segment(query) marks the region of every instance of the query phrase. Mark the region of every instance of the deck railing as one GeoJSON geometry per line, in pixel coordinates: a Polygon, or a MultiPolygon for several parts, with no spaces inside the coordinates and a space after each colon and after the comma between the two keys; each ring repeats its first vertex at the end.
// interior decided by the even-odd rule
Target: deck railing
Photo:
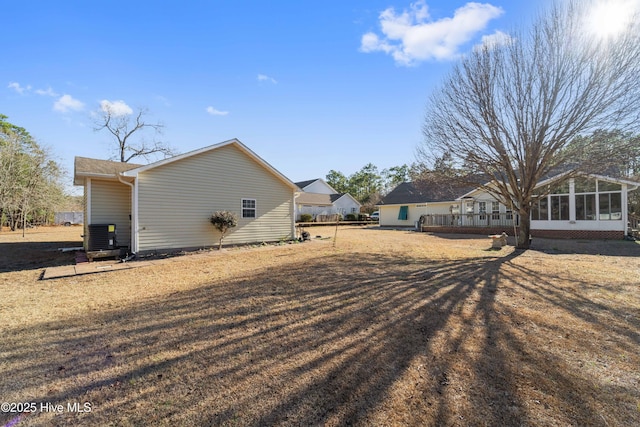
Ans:
{"type": "Polygon", "coordinates": [[[430,214],[422,215],[420,219],[421,225],[427,227],[471,227],[475,228],[498,227],[513,227],[515,220],[515,225],[519,226],[519,220],[518,216],[511,213],[476,213],[472,214],[430,214]]]}
{"type": "Polygon", "coordinates": [[[628,220],[629,224],[629,232],[633,235],[637,237],[640,237],[640,216],[629,214],[628,220]]]}

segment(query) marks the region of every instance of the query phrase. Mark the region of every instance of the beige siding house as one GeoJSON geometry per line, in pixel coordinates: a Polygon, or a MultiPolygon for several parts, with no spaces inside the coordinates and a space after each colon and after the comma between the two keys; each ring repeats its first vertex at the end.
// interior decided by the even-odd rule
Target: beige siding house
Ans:
{"type": "Polygon", "coordinates": [[[119,246],[130,247],[131,241],[131,206],[132,198],[131,187],[117,179],[126,170],[137,168],[141,165],[77,157],[75,157],[74,184],[84,186],[84,197],[85,201],[84,210],[84,247],[88,250],[88,224],[115,224],[117,228],[119,246]]]}
{"type": "Polygon", "coordinates": [[[442,189],[428,193],[415,187],[413,183],[409,182],[405,182],[400,184],[384,197],[378,205],[379,211],[379,225],[393,227],[416,227],[421,217],[427,214],[446,214],[450,213],[451,207],[455,202],[451,202],[452,198],[451,193],[455,190],[447,191],[442,189]]]}
{"type": "Polygon", "coordinates": [[[220,236],[208,220],[214,211],[227,210],[237,213],[239,223],[225,238],[225,244],[234,244],[291,239],[295,237],[294,207],[293,199],[298,187],[239,141],[234,139],[188,153],[143,166],[76,158],[75,184],[85,186],[87,224],[116,223],[118,246],[129,248],[132,252],[173,249],[201,248],[215,245],[220,236]]]}

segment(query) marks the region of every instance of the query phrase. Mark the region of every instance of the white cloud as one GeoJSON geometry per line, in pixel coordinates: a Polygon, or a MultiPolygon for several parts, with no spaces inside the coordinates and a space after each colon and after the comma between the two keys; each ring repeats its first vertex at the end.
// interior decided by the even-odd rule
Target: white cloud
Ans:
{"type": "Polygon", "coordinates": [[[229,114],[229,112],[227,111],[222,111],[218,110],[211,106],[209,106],[206,108],[206,112],[211,115],[216,116],[225,116],[229,114]]]}
{"type": "Polygon", "coordinates": [[[60,97],[54,104],[53,110],[64,113],[71,111],[80,111],[84,108],[84,104],[80,101],[67,94],[60,97]]]}
{"type": "Polygon", "coordinates": [[[56,92],[55,93],[51,87],[48,87],[46,90],[38,89],[35,90],[35,93],[39,95],[46,96],[56,97],[59,96],[56,92]]]}
{"type": "Polygon", "coordinates": [[[31,90],[31,86],[29,84],[25,87],[21,86],[19,83],[15,82],[10,82],[7,87],[16,91],[17,93],[22,94],[26,91],[28,91],[27,92],[31,90]]]}
{"type": "Polygon", "coordinates": [[[116,101],[102,100],[100,103],[100,109],[104,112],[116,117],[128,115],[133,113],[132,108],[127,105],[124,101],[120,100],[116,101]]]}
{"type": "MultiPolygon", "coordinates": [[[[25,94],[25,92],[31,92],[32,90],[32,85],[23,86],[16,82],[9,82],[8,88],[15,90],[18,94],[25,94]]],[[[37,89],[33,90],[37,95],[46,96],[56,97],[61,96],[54,91],[50,86],[46,89],[37,89]]]]}
{"type": "Polygon", "coordinates": [[[401,13],[396,13],[395,8],[388,8],[379,15],[382,37],[370,31],[362,36],[360,50],[364,52],[373,52],[380,51],[391,55],[398,65],[410,66],[422,61],[431,60],[445,60],[452,59],[458,56],[460,47],[471,40],[477,33],[485,28],[489,21],[503,14],[503,9],[487,3],[470,2],[455,10],[453,17],[443,18],[435,21],[430,19],[428,7],[424,0],[420,0],[410,5],[410,10],[405,10],[401,13]]]}
{"type": "Polygon", "coordinates": [[[265,81],[270,82],[274,84],[277,84],[277,81],[273,78],[269,76],[262,74],[258,74],[257,78],[259,82],[260,81],[265,81]]]}
{"type": "Polygon", "coordinates": [[[480,43],[475,46],[476,49],[480,49],[486,46],[490,49],[495,47],[509,45],[515,40],[512,37],[501,31],[497,30],[492,34],[483,36],[480,43]]]}

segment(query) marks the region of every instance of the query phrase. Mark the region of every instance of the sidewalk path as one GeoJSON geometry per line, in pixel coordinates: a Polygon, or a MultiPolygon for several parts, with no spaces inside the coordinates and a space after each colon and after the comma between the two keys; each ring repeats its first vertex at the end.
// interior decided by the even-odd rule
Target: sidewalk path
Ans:
{"type": "Polygon", "coordinates": [[[41,278],[43,280],[80,275],[99,273],[107,271],[111,271],[129,269],[154,265],[160,261],[140,261],[122,262],[111,260],[113,261],[106,261],[86,263],[82,263],[74,265],[52,267],[46,268],[41,278]]]}

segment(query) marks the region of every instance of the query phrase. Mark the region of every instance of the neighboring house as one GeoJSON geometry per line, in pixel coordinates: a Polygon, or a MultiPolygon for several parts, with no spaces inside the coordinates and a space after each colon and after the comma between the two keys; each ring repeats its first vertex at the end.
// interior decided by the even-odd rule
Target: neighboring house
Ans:
{"type": "Polygon", "coordinates": [[[397,186],[380,201],[378,205],[379,211],[379,226],[407,227],[416,227],[422,215],[431,214],[440,214],[445,215],[454,212],[459,203],[455,202],[455,198],[459,195],[467,192],[472,188],[466,187],[439,189],[436,191],[429,189],[420,190],[410,182],[403,182],[397,186]]]}
{"type": "Polygon", "coordinates": [[[338,192],[325,181],[319,177],[318,179],[296,182],[296,185],[305,192],[311,193],[330,194],[338,194],[338,192]]]}
{"type": "Polygon", "coordinates": [[[85,200],[85,249],[91,224],[115,224],[117,234],[117,245],[135,253],[163,249],[201,248],[215,245],[220,236],[208,219],[214,211],[225,210],[238,214],[238,225],[229,231],[224,243],[233,244],[291,239],[295,237],[294,194],[298,189],[295,184],[235,138],[221,143],[146,165],[138,165],[76,157],[75,162],[74,184],[84,186],[85,200]]]}
{"type": "Polygon", "coordinates": [[[301,214],[310,214],[315,220],[324,216],[335,214],[345,215],[351,213],[359,214],[361,205],[357,200],[347,193],[339,193],[322,179],[316,179],[295,183],[299,188],[303,190],[296,198],[295,202],[296,208],[296,219],[299,219],[301,214]]]}
{"type": "MultiPolygon", "coordinates": [[[[638,182],[598,175],[587,175],[561,180],[563,173],[540,182],[537,187],[540,195],[532,207],[531,216],[531,236],[538,237],[594,238],[623,238],[628,232],[628,192],[635,190],[640,186],[638,182]]],[[[411,183],[403,183],[386,196],[380,203],[380,226],[419,227],[423,230],[464,233],[493,233],[505,231],[513,235],[513,229],[519,225],[518,215],[513,213],[513,207],[506,206],[481,187],[468,191],[460,190],[457,196],[446,200],[433,198],[421,192],[411,183]]]]}

